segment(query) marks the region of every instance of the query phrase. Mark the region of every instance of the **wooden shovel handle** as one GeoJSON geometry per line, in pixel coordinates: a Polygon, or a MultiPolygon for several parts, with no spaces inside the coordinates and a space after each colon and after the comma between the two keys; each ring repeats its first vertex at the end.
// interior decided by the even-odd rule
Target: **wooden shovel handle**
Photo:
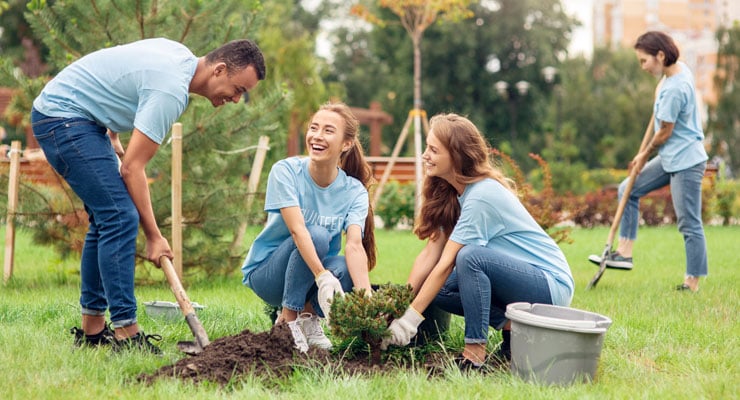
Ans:
{"type": "Polygon", "coordinates": [[[184,316],[188,316],[189,314],[194,313],[194,309],[183,287],[171,261],[168,257],[162,256],[160,259],[160,265],[166,277],[171,289],[184,316]]]}

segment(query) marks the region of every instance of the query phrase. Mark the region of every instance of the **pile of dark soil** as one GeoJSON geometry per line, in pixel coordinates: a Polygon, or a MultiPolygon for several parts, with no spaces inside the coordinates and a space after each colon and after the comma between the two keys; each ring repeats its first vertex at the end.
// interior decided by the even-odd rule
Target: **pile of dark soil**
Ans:
{"type": "Polygon", "coordinates": [[[150,374],[143,374],[138,377],[140,381],[151,383],[160,378],[175,378],[192,381],[197,383],[208,381],[224,385],[244,375],[250,374],[262,377],[287,377],[297,368],[329,364],[337,367],[336,370],[348,374],[359,374],[388,372],[398,368],[423,368],[427,374],[436,374],[443,371],[450,359],[442,354],[430,355],[423,364],[396,362],[370,366],[366,357],[345,358],[332,354],[325,350],[311,348],[305,355],[294,348],[292,337],[286,324],[277,324],[269,332],[255,333],[246,330],[237,335],[220,338],[214,341],[199,354],[184,358],[171,365],[164,366],[150,374]]]}

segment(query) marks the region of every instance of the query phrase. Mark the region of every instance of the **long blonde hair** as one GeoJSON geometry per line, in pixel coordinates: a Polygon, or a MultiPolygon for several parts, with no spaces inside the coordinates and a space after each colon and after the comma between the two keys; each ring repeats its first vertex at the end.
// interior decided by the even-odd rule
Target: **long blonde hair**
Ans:
{"type": "MultiPolygon", "coordinates": [[[[454,180],[460,183],[469,184],[488,178],[495,179],[508,189],[514,191],[509,181],[499,169],[495,168],[491,162],[489,146],[484,138],[477,128],[469,119],[453,113],[443,114],[434,115],[430,120],[430,129],[441,145],[449,151],[451,157],[454,180]]],[[[448,182],[440,177],[428,176],[424,179],[422,189],[423,203],[416,222],[414,233],[421,239],[431,238],[436,239],[440,233],[440,229],[448,235],[451,233],[460,215],[460,209],[456,189],[448,182]]]]}
{"type": "MultiPolygon", "coordinates": [[[[370,187],[374,182],[372,169],[365,159],[363,148],[358,138],[359,126],[359,122],[350,109],[345,103],[339,102],[327,102],[320,107],[319,111],[325,110],[333,112],[337,114],[343,119],[345,124],[344,135],[344,140],[351,140],[353,144],[350,149],[342,153],[340,157],[339,165],[346,174],[360,181],[370,194],[370,187]]],[[[365,222],[362,243],[368,259],[368,269],[371,270],[375,267],[377,259],[376,250],[376,245],[374,235],[374,215],[369,196],[368,198],[368,214],[365,222]]]]}

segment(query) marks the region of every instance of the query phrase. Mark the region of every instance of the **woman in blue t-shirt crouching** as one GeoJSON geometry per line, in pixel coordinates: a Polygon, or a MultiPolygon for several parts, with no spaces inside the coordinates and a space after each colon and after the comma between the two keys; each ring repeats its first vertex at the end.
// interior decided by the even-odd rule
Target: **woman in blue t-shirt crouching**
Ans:
{"type": "Polygon", "coordinates": [[[565,256],[555,242],[539,225],[520,202],[509,180],[489,161],[489,148],[475,125],[466,118],[453,114],[441,114],[432,118],[423,157],[426,176],[423,185],[423,204],[414,230],[419,239],[428,239],[426,246],[417,257],[408,281],[417,295],[402,317],[393,321],[389,327],[390,337],[383,341],[383,345],[408,345],[423,319],[421,314],[431,303],[453,314],[465,316],[464,351],[456,361],[462,370],[480,370],[486,360],[486,348],[489,326],[502,330],[503,342],[489,364],[500,366],[510,360],[510,322],[505,318],[506,305],[516,302],[539,303],[568,306],[573,296],[574,282],[565,256]]]}
{"type": "Polygon", "coordinates": [[[305,143],[309,157],[292,157],[277,162],[269,172],[264,209],[268,212],[265,227],[252,244],[242,267],[243,282],[268,304],[282,308],[276,322],[287,322],[298,349],[305,352],[309,346],[328,349],[333,346],[324,333],[319,318],[329,315],[330,300],[336,294],[340,295],[355,288],[364,289],[369,296],[371,292],[368,272],[375,266],[375,251],[373,215],[370,208],[367,188],[373,173],[364,158],[362,146],[357,138],[359,123],[348,106],[342,103],[326,103],[314,114],[307,129],[305,143]],[[347,233],[344,255],[340,255],[343,233],[347,233]]]}

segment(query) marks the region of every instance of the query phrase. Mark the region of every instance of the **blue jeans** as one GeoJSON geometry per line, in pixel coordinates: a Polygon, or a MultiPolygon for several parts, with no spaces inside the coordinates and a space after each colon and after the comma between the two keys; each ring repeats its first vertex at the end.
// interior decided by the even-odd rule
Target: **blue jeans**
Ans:
{"type": "Polygon", "coordinates": [[[480,246],[468,245],[460,250],[456,258],[456,266],[435,298],[433,304],[450,313],[464,316],[465,324],[465,343],[472,344],[486,343],[489,324],[496,329],[503,328],[507,320],[505,316],[506,306],[511,303],[522,302],[552,304],[549,286],[543,271],[528,263],[515,259],[500,251],[480,246]]]}
{"type": "MultiPolygon", "coordinates": [[[[305,262],[299,252],[291,236],[289,237],[265,260],[247,276],[247,285],[263,300],[270,305],[277,307],[284,307],[291,310],[301,312],[304,308],[306,303],[310,302],[317,314],[323,317],[317,298],[317,288],[314,275],[305,262]]],[[[317,225],[308,225],[308,230],[317,253],[325,269],[329,270],[340,282],[344,291],[348,292],[352,290],[353,284],[344,256],[327,256],[331,237],[326,229],[317,225]]]]}
{"type": "Polygon", "coordinates": [[[105,315],[106,308],[109,312],[113,327],[124,327],[136,323],[137,304],[134,294],[134,277],[136,242],[138,231],[139,215],[118,170],[118,162],[105,128],[92,121],[81,118],[64,118],[48,117],[33,109],[31,116],[34,134],[49,163],[66,181],[81,200],[89,217],[89,226],[81,256],[81,290],[80,303],[83,315],[105,315]]]}
{"type": "MultiPolygon", "coordinates": [[[[698,277],[708,275],[707,249],[701,213],[702,201],[702,181],[706,165],[705,161],[687,169],[671,173],[666,172],[662,167],[659,155],[648,162],[638,174],[631,191],[620,222],[620,238],[634,241],[637,237],[637,230],[639,223],[639,199],[651,192],[670,184],[671,196],[677,219],[678,228],[684,238],[686,258],[686,274],[698,277]]],[[[619,185],[618,198],[622,197],[627,184],[628,178],[619,185]]]]}

